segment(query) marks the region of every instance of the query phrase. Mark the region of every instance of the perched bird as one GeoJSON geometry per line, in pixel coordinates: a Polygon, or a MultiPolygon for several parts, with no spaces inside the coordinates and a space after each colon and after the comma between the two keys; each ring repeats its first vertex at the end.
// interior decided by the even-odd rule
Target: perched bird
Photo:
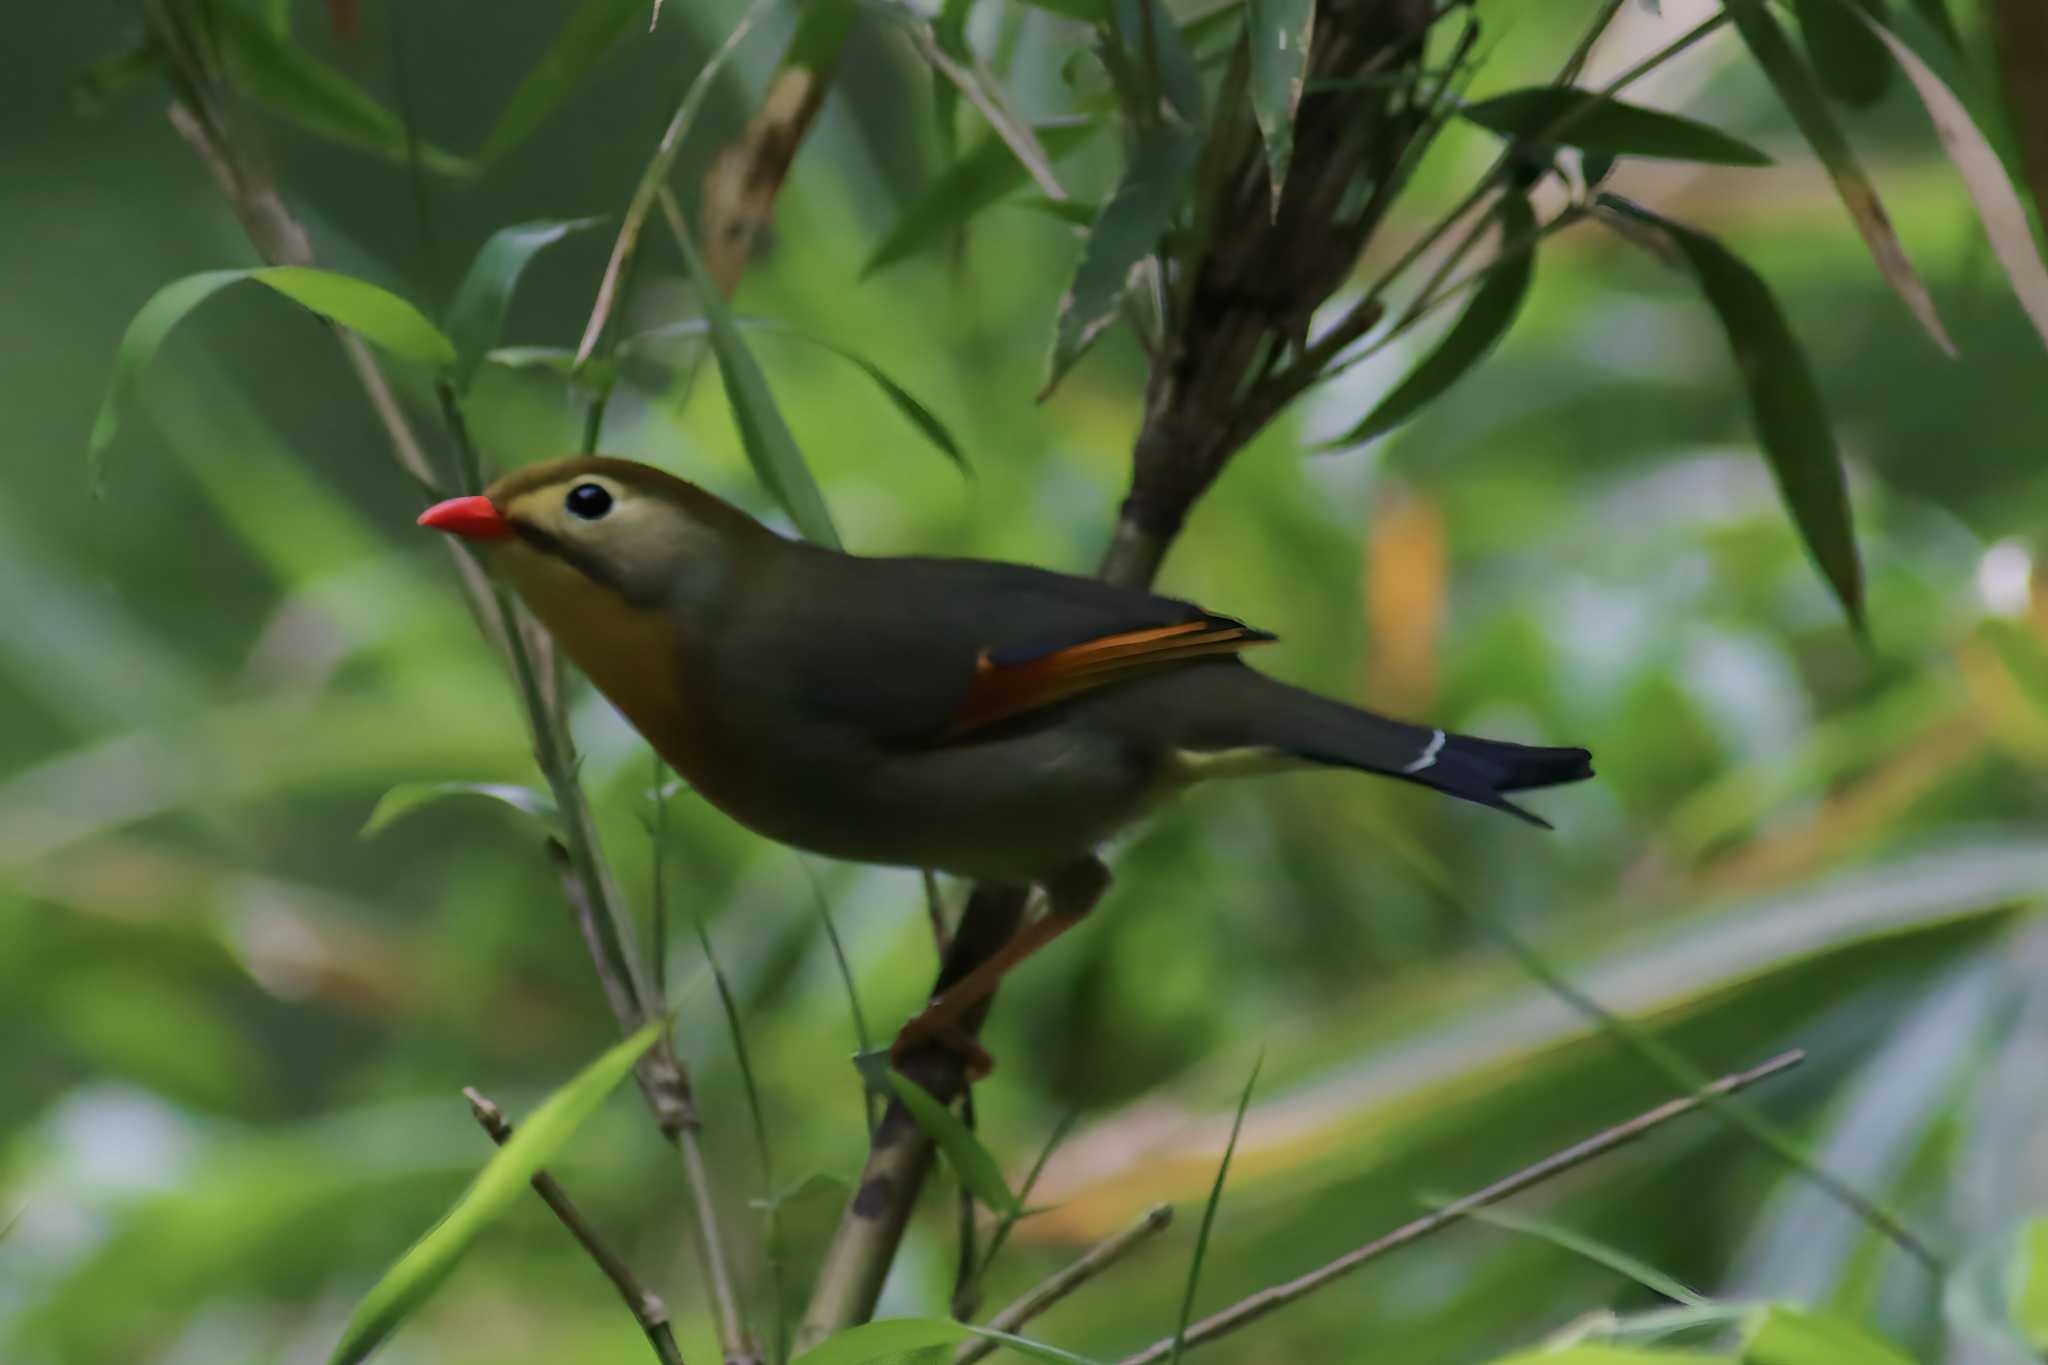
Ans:
{"type": "Polygon", "coordinates": [[[854,556],[783,538],[703,490],[648,465],[590,455],[527,466],[498,480],[484,494],[441,501],[419,523],[471,540],[576,663],[687,783],[736,821],[774,840],[837,858],[943,871],[991,883],[1044,888],[1049,909],[985,966],[942,993],[906,1029],[898,1045],[945,1034],[1011,967],[1088,912],[1110,881],[1096,850],[1115,832],[1201,779],[1330,765],[1383,774],[1544,823],[1511,803],[1507,794],[1590,777],[1587,750],[1521,746],[1391,720],[1271,679],[1237,657],[1275,637],[1179,600],[1031,567],[971,559],[854,556]]]}

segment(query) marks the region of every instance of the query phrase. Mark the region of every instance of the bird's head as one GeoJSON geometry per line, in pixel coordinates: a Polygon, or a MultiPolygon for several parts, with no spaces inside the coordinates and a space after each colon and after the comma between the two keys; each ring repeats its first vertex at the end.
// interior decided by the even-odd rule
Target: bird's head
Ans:
{"type": "Polygon", "coordinates": [[[741,512],[691,484],[645,464],[596,456],[574,456],[522,468],[497,480],[483,494],[445,500],[422,513],[418,523],[478,543],[495,569],[545,618],[592,601],[593,588],[635,607],[657,607],[723,573],[747,541],[766,532],[741,512]]]}

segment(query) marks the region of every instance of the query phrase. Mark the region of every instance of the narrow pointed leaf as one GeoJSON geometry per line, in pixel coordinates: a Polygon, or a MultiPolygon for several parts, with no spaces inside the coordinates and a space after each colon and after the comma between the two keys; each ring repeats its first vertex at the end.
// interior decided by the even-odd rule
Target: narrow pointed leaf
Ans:
{"type": "Polygon", "coordinates": [[[447,312],[447,331],[457,355],[451,379],[458,392],[466,391],[488,352],[498,341],[513,293],[525,269],[540,251],[569,235],[597,225],[603,219],[590,217],[578,219],[537,221],[505,227],[492,234],[475,257],[447,312]]]}
{"type": "Polygon", "coordinates": [[[2044,343],[2048,343],[2048,272],[2036,247],[2027,212],[1998,155],[1970,117],[1963,103],[1911,49],[1886,29],[1872,22],[1869,30],[1897,62],[1924,105],[1942,143],[1977,208],[1994,253],[2044,343]]]}
{"type": "Polygon", "coordinates": [[[2048,1353],[2048,1218],[2033,1218],[2021,1227],[2012,1275],[2012,1319],[2023,1340],[2036,1352],[2048,1353]]]}
{"type": "Polygon", "coordinates": [[[1872,37],[1860,12],[1877,13],[1875,0],[1794,0],[1794,8],[1810,60],[1828,94],[1842,103],[1863,108],[1882,99],[1890,84],[1891,66],[1882,47],[1872,37]]]}
{"type": "Polygon", "coordinates": [[[1273,209],[1277,214],[1287,168],[1291,159],[1294,123],[1305,82],[1314,17],[1314,0],[1246,0],[1246,36],[1249,47],[1249,95],[1265,148],[1273,209]]]}
{"type": "Polygon", "coordinates": [[[557,808],[549,795],[525,786],[454,781],[401,783],[391,788],[380,797],[360,831],[360,837],[371,838],[412,812],[450,797],[470,796],[488,799],[519,813],[546,832],[558,832],[560,822],[557,808]]]}
{"type": "Polygon", "coordinates": [[[1157,88],[1148,90],[1149,98],[1142,104],[1140,124],[1153,123],[1162,101],[1180,122],[1190,128],[1200,125],[1203,108],[1201,72],[1171,11],[1162,0],[1110,0],[1116,36],[1132,69],[1149,84],[1156,71],[1157,88]],[[1144,11],[1147,5],[1150,9],[1149,24],[1144,11]]]}
{"type": "Polygon", "coordinates": [[[1152,253],[1172,224],[1184,190],[1194,170],[1201,148],[1200,140],[1178,129],[1161,127],[1143,135],[1122,180],[1090,230],[1072,285],[1060,302],[1047,380],[1040,397],[1049,391],[1115,316],[1131,270],[1152,253]]]}
{"type": "MultiPolygon", "coordinates": [[[[1398,427],[1451,387],[1489,354],[1514,323],[1533,279],[1534,248],[1507,255],[1481,283],[1453,326],[1421,361],[1353,428],[1325,445],[1325,449],[1349,448],[1364,444],[1398,427]]],[[[1521,242],[1535,231],[1534,217],[1526,198],[1512,193],[1502,201],[1502,243],[1521,242]]]]}
{"type": "Polygon", "coordinates": [[[1185,1346],[1185,1339],[1191,1321],[1201,1273],[1214,1227],[1214,1221],[1243,1123],[1263,1062],[1262,1052],[1255,1060],[1236,1107],[1231,1128],[1204,1210],[1184,1287],[1177,1325],[1169,1357],[1170,1365],[1177,1365],[1185,1346]]]}
{"type": "Polygon", "coordinates": [[[1951,51],[1959,53],[1963,50],[1963,40],[1946,0],[1912,0],[1914,7],[1923,19],[1948,45],[1951,51]]]}
{"type": "Polygon", "coordinates": [[[454,359],[451,345],[411,305],[378,287],[350,277],[299,267],[277,267],[211,271],[187,276],[162,286],[132,319],[118,348],[110,381],[88,438],[88,462],[93,483],[98,485],[106,454],[118,432],[119,422],[136,391],[142,375],[170,331],[192,310],[227,286],[251,278],[362,334],[365,338],[405,357],[443,365],[454,359]]]}
{"type": "Polygon", "coordinates": [[[648,0],[585,0],[561,27],[552,43],[516,89],[478,151],[476,160],[487,163],[500,159],[524,142],[548,117],[572,89],[582,81],[612,47],[628,34],[645,29],[648,0]]]}
{"type": "Polygon", "coordinates": [[[330,1365],[351,1365],[364,1359],[428,1298],[453,1270],[480,1232],[525,1194],[531,1178],[547,1164],[633,1068],[636,1061],[659,1037],[665,1021],[653,1021],[606,1052],[535,1111],[493,1156],[449,1212],[390,1268],[358,1305],[330,1359],[330,1365]]]}
{"type": "Polygon", "coordinates": [[[316,59],[288,35],[269,26],[259,15],[232,4],[213,8],[227,73],[238,90],[314,135],[401,164],[410,164],[416,153],[420,165],[443,175],[470,175],[477,168],[463,157],[410,135],[403,119],[340,71],[316,59]]]}
{"type": "Polygon", "coordinates": [[[998,1213],[1016,1216],[1022,1213],[1021,1205],[1006,1183],[997,1162],[971,1130],[944,1105],[914,1081],[893,1070],[886,1075],[890,1090],[945,1155],[960,1180],[985,1206],[998,1213]]]}
{"type": "MultiPolygon", "coordinates": [[[[863,276],[939,244],[980,211],[1026,184],[1028,173],[1006,141],[992,132],[968,153],[938,176],[918,199],[904,210],[860,270],[863,276]]],[[[1099,125],[1091,121],[1040,126],[1035,133],[1048,158],[1056,161],[1085,143],[1099,125]]]]}
{"type": "Polygon", "coordinates": [[[1831,428],[1803,350],[1763,278],[1713,238],[1612,195],[1602,195],[1601,205],[1662,230],[1685,260],[1725,330],[1748,397],[1759,442],[1794,521],[1817,564],[1857,628],[1862,629],[1862,577],[1842,465],[1831,428]]]}
{"type": "Polygon", "coordinates": [[[1770,157],[1758,148],[1695,120],[1627,103],[1577,88],[1535,87],[1512,91],[1461,107],[1458,112],[1469,121],[1505,137],[1556,143],[1607,156],[1636,156],[1742,166],[1770,165],[1770,157]]]}
{"type": "MultiPolygon", "coordinates": [[[[926,405],[859,352],[778,320],[735,316],[734,321],[741,329],[791,337],[824,349],[858,368],[931,444],[964,472],[972,473],[963,451],[945,424],[926,405]]],[[[652,339],[709,334],[709,323],[701,318],[665,325],[628,339],[619,346],[622,358],[652,339]]],[[[554,364],[553,355],[527,357],[519,354],[514,362],[554,364]]]]}
{"type": "Polygon", "coordinates": [[[758,476],[790,515],[799,532],[814,543],[837,549],[842,545],[823,497],[722,294],[711,278],[696,247],[686,234],[678,232],[676,239],[702,308],[712,349],[746,456],[758,476]]]}
{"type": "Polygon", "coordinates": [[[1782,1305],[1773,1305],[1760,1315],[1741,1353],[1741,1365],[1915,1365],[1909,1356],[1856,1325],[1841,1318],[1782,1305]]]}
{"type": "Polygon", "coordinates": [[[217,270],[182,277],[159,288],[131,320],[116,351],[113,370],[88,439],[88,463],[93,484],[98,487],[106,455],[118,432],[119,422],[139,386],[141,377],[169,332],[184,316],[219,290],[246,277],[244,270],[217,270]]]}
{"type": "Polygon", "coordinates": [[[450,367],[457,357],[452,343],[410,303],[387,290],[351,276],[306,267],[284,266],[250,270],[248,276],[399,357],[438,367],[450,367]]]}
{"type": "Polygon", "coordinates": [[[1557,1222],[1499,1208],[1479,1207],[1464,1211],[1463,1217],[1544,1240],[1604,1267],[1665,1298],[1693,1307],[1706,1306],[1709,1301],[1676,1279],[1617,1247],[1557,1222]]]}
{"type": "Polygon", "coordinates": [[[1881,273],[1925,330],[1947,354],[1957,354],[1943,328],[1928,290],[1910,261],[1875,190],[1830,111],[1811,71],[1804,65],[1766,8],[1765,0],[1726,0],[1726,9],[1781,100],[1828,171],[1881,273]]]}

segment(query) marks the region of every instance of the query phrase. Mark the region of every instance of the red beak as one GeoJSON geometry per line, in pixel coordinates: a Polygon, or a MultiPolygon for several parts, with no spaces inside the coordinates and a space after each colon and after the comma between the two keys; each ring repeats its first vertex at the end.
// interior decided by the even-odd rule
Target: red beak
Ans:
{"type": "Polygon", "coordinates": [[[475,540],[501,540],[511,538],[514,534],[512,526],[498,511],[486,496],[476,495],[449,499],[432,506],[418,517],[419,525],[475,540]]]}

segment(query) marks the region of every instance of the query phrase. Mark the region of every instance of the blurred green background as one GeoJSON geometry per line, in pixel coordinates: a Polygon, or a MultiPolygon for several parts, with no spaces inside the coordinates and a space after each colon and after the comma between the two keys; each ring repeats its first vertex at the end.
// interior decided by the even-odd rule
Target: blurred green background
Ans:
{"type": "MultiPolygon", "coordinates": [[[[1779,157],[1764,171],[1624,163],[1619,190],[1720,235],[1771,280],[1812,360],[1847,456],[1870,583],[1870,646],[1850,635],[1776,501],[1718,325],[1683,278],[1588,225],[1546,244],[1523,323],[1482,369],[1407,429],[1365,451],[1311,456],[1400,375],[1410,349],[1312,394],[1233,464],[1169,558],[1160,586],[1279,633],[1259,664],[1291,680],[1462,730],[1592,748],[1600,780],[1535,798],[1552,836],[1397,785],[1317,774],[1202,790],[1125,843],[1105,909],[1007,986],[988,1038],[1001,1067],[976,1094],[985,1141],[1020,1171],[1064,1113],[1079,1117],[989,1287],[993,1307],[1160,1198],[1184,1215],[1168,1235],[1036,1326],[1042,1337],[1108,1356],[1170,1331],[1198,1212],[1253,1056],[1266,1058],[1202,1281],[1204,1308],[1308,1268],[1453,1195],[1669,1096],[1670,1083],[1536,987],[1481,931],[1442,912],[1400,850],[1418,846],[1604,1004],[1652,1024],[1717,1073],[1799,1044],[1813,1057],[1755,1100],[1959,1256],[2048,1205],[2046,1114],[2048,618],[2031,555],[2047,504],[2045,359],[1904,83],[1852,125],[1963,354],[1942,359],[1881,283],[1813,160],[1725,32],[1632,93],[1752,137],[1779,157]]],[[[616,1035],[535,840],[492,802],[449,800],[359,839],[376,798],[401,780],[536,781],[517,711],[323,326],[264,291],[226,291],[172,336],[93,496],[82,451],[124,325],[160,283],[253,258],[150,83],[82,110],[74,81],[135,23],[125,5],[17,6],[0,47],[5,497],[0,508],[0,1179],[0,1353],[11,1364],[319,1361],[366,1284],[446,1207],[489,1150],[457,1092],[474,1084],[519,1116],[616,1035]]],[[[822,350],[762,334],[755,350],[853,549],[1006,556],[1086,572],[1112,525],[1143,385],[1142,356],[1117,336],[1034,404],[1074,235],[1050,215],[994,209],[956,252],[859,278],[861,262],[936,163],[925,74],[900,42],[863,28],[737,303],[858,350],[930,404],[972,455],[970,479],[946,466],[856,370],[822,350]]],[[[853,1020],[816,912],[814,877],[843,934],[870,1027],[885,1035],[919,1002],[933,956],[915,875],[800,860],[678,796],[665,857],[672,904],[702,918],[735,985],[774,1140],[766,1173],[748,1137],[732,1049],[692,933],[671,954],[729,1223],[749,1242],[773,1193],[797,1286],[865,1149],[853,1020]]],[[[672,2],[517,152],[477,181],[427,179],[250,114],[327,266],[377,279],[438,314],[481,240],[510,221],[619,212],[678,93],[738,7],[672,2]]],[[[1839,1303],[1940,1359],[1939,1285],[1715,1118],[1694,1117],[1523,1202],[1711,1292],[1839,1303]]],[[[1389,1360],[1468,1361],[1649,1293],[1543,1242],[1472,1224],[1381,1263],[1206,1353],[1215,1362],[1329,1359],[1340,1342],[1389,1360]]],[[[383,1358],[397,1362],[641,1361],[648,1350],[603,1281],[535,1200],[498,1226],[383,1358]]],[[[561,21],[552,4],[369,6],[349,43],[300,5],[304,40],[450,148],[474,147],[561,21]]],[[[620,1093],[556,1170],[676,1311],[686,1356],[711,1350],[672,1165],[632,1094],[620,1093]]],[[[611,406],[605,450],[663,464],[775,520],[743,459],[718,386],[651,367],[611,406]]],[[[583,406],[552,373],[491,367],[472,406],[478,440],[500,468],[575,448],[583,406]]],[[[649,756],[587,691],[574,712],[611,855],[645,905],[649,756]]],[[[551,249],[518,296],[508,341],[573,344],[611,240],[603,229],[551,249]]],[[[1581,6],[1485,6],[1491,55],[1473,95],[1548,76],[1581,6]]],[[[885,1294],[884,1312],[943,1312],[953,1262],[952,1179],[942,1170],[885,1294]]],[[[1490,140],[1454,130],[1399,209],[1375,259],[1393,253],[1483,167],[1490,140]]],[[[745,48],[678,161],[686,187],[741,124],[778,46],[772,33],[745,48]]],[[[1055,111],[1076,31],[1035,13],[1019,27],[1011,84],[1028,110],[1055,111]]],[[[1673,0],[1626,11],[1592,69],[1612,74],[1704,11],[1673,0]]],[[[689,315],[673,256],[652,254],[628,330],[689,315]]],[[[1944,68],[1994,108],[1974,8],[1961,5],[1973,58],[1944,68]]],[[[1114,177],[1106,143],[1071,162],[1084,185],[1114,177]]],[[[394,371],[425,426],[432,392],[394,371]]]]}

